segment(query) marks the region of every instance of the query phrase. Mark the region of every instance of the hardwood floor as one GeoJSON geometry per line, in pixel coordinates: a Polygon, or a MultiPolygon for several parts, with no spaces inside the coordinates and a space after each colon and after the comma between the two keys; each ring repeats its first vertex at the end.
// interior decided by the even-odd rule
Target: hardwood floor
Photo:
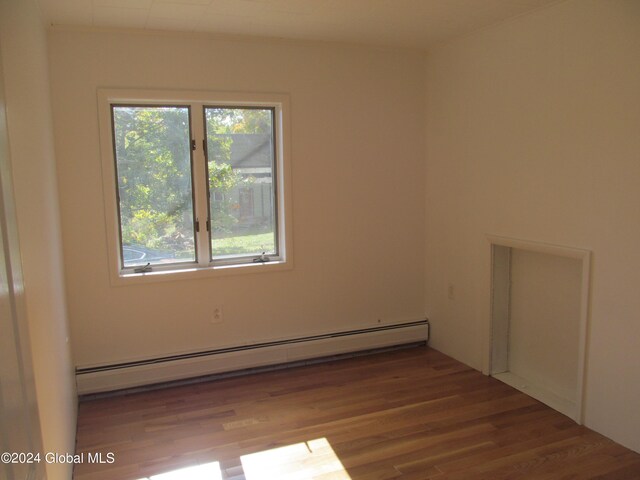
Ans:
{"type": "Polygon", "coordinates": [[[156,480],[245,479],[285,480],[292,479],[434,479],[438,480],[511,479],[640,479],[640,455],[570,420],[531,398],[432,349],[421,347],[326,363],[80,403],[77,454],[84,454],[83,463],[75,465],[75,480],[156,480]],[[109,462],[108,452],[113,454],[114,463],[89,463],[88,454],[102,453],[103,461],[109,462]],[[201,465],[201,476],[177,469],[201,465]]]}

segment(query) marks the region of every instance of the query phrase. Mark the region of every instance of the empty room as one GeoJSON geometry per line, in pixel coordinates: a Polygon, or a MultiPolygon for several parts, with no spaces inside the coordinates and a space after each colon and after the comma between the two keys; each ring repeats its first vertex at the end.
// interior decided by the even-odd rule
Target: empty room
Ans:
{"type": "Polygon", "coordinates": [[[0,0],[0,309],[0,480],[487,479],[640,479],[640,1],[627,0],[0,0]]]}

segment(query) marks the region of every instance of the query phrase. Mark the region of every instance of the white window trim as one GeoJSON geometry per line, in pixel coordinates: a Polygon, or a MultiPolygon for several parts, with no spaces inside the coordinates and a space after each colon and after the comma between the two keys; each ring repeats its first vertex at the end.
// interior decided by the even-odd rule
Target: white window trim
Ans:
{"type": "MultiPolygon", "coordinates": [[[[289,95],[283,94],[230,92],[157,90],[97,89],[103,188],[109,271],[112,285],[120,285],[188,279],[244,273],[274,272],[293,268],[292,235],[292,216],[290,148],[289,140],[290,120],[289,95]],[[226,106],[262,106],[275,108],[276,124],[276,165],[275,178],[277,187],[276,200],[277,205],[279,254],[278,258],[266,263],[227,263],[223,261],[208,262],[208,245],[198,242],[198,257],[201,263],[176,264],[164,266],[154,266],[152,272],[136,273],[121,266],[118,208],[116,195],[117,181],[115,166],[115,155],[112,137],[111,104],[145,104],[186,104],[226,106]]],[[[205,169],[204,153],[201,146],[204,139],[204,128],[201,122],[193,121],[192,130],[197,148],[193,156],[193,170],[205,169]]],[[[193,185],[196,211],[204,212],[208,206],[200,204],[206,200],[206,195],[201,194],[206,188],[206,180],[203,175],[193,175],[193,185]]]]}

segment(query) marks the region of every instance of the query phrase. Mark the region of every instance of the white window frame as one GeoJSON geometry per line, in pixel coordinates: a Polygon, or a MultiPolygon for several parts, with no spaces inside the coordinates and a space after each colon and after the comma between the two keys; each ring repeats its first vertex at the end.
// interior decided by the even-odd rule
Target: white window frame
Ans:
{"type": "Polygon", "coordinates": [[[98,105],[104,200],[109,269],[112,284],[117,285],[243,273],[270,272],[293,268],[292,254],[291,169],[289,157],[289,96],[285,94],[193,91],[98,89],[98,105]],[[119,209],[117,203],[117,178],[112,126],[112,105],[179,105],[191,107],[191,135],[196,147],[192,152],[192,183],[195,215],[199,218],[200,232],[196,234],[196,262],[161,265],[154,265],[151,271],[140,273],[135,272],[133,267],[124,267],[121,257],[119,209]],[[253,262],[252,258],[239,256],[235,259],[210,260],[209,233],[205,227],[208,214],[207,195],[206,162],[204,144],[206,134],[204,124],[200,119],[203,108],[212,106],[221,107],[266,107],[274,109],[275,135],[274,141],[276,147],[274,180],[276,201],[278,256],[270,256],[269,262],[253,262]]]}

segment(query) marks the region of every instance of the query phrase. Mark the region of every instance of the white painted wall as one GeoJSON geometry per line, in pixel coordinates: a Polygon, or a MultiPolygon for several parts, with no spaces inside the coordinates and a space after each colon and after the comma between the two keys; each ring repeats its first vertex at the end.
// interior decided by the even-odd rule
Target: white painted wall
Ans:
{"type": "Polygon", "coordinates": [[[195,35],[53,30],[49,36],[52,90],[69,307],[76,365],[99,364],[373,325],[380,319],[387,323],[424,318],[424,63],[422,52],[323,44],[227,39],[195,35]],[[98,88],[155,88],[288,93],[291,99],[294,269],[286,271],[125,286],[110,285],[107,258],[96,93],[98,88]],[[223,305],[224,324],[209,324],[213,306],[223,305]]]}
{"type": "MultiPolygon", "coordinates": [[[[29,324],[37,398],[44,452],[72,453],[75,448],[75,430],[76,406],[74,377],[69,348],[56,177],[52,129],[45,26],[41,20],[35,0],[5,0],[0,3],[0,44],[3,66],[9,142],[13,173],[14,192],[25,289],[26,313],[29,324]]],[[[48,480],[70,479],[72,466],[68,464],[46,464],[46,471],[48,480]]]]}
{"type": "Polygon", "coordinates": [[[640,452],[640,416],[636,415],[640,399],[640,294],[640,223],[637,218],[640,195],[640,2],[633,0],[575,0],[561,3],[432,50],[427,61],[426,276],[427,313],[432,323],[432,346],[481,370],[483,337],[487,334],[490,291],[490,252],[486,233],[593,250],[585,415],[586,425],[640,452]],[[447,284],[455,285],[454,300],[447,299],[447,284]]]}

